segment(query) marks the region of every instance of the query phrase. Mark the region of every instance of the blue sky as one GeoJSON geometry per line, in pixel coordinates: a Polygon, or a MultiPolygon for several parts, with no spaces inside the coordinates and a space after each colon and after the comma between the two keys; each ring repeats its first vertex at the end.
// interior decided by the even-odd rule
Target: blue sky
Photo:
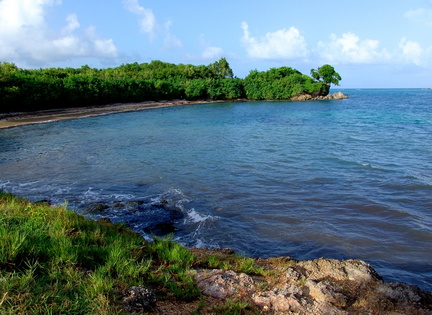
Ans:
{"type": "Polygon", "coordinates": [[[432,87],[432,0],[361,0],[311,0],[307,1],[293,0],[229,0],[211,1],[185,0],[181,1],[155,0],[0,0],[0,61],[13,63],[22,68],[79,67],[85,64],[99,68],[113,67],[126,63],[160,60],[173,63],[208,64],[222,57],[226,57],[237,77],[245,77],[252,69],[267,70],[273,67],[290,66],[308,75],[311,68],[316,68],[324,64],[332,64],[342,77],[341,88],[416,87],[432,87]]]}

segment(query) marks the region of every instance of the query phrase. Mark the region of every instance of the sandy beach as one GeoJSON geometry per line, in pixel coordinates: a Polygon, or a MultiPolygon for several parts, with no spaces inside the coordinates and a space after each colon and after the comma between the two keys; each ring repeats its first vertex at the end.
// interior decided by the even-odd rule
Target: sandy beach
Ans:
{"type": "Polygon", "coordinates": [[[209,103],[215,101],[201,101],[172,100],[170,101],[148,101],[137,103],[121,103],[97,106],[69,108],[46,110],[30,112],[0,113],[0,129],[38,123],[43,123],[62,120],[79,118],[117,113],[129,111],[137,111],[147,109],[175,106],[186,105],[209,103]]]}

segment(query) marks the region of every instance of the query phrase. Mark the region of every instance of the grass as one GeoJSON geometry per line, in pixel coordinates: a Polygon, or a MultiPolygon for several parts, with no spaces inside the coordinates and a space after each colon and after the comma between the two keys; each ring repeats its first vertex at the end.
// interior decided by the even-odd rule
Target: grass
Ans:
{"type": "Polygon", "coordinates": [[[127,230],[123,226],[99,223],[84,218],[62,207],[53,208],[42,204],[34,204],[8,194],[0,193],[0,292],[2,312],[6,314],[57,314],[61,313],[76,314],[118,314],[122,312],[119,292],[132,285],[139,285],[146,280],[152,260],[142,249],[144,244],[141,237],[127,230]]]}
{"type": "MultiPolygon", "coordinates": [[[[191,269],[196,266],[202,267],[228,269],[251,274],[262,274],[262,268],[256,267],[253,259],[234,255],[232,259],[224,260],[215,256],[197,258],[191,251],[176,243],[170,238],[157,238],[152,242],[145,242],[141,236],[129,230],[123,225],[115,225],[106,220],[92,221],[66,209],[66,205],[59,207],[51,207],[45,204],[33,203],[0,191],[0,314],[125,314],[122,302],[122,292],[132,286],[146,285],[157,293],[158,299],[175,298],[185,301],[202,300],[202,295],[197,287],[191,269]]],[[[239,302],[233,303],[228,302],[222,311],[234,314],[241,313],[249,306],[239,302]]]]}
{"type": "Polygon", "coordinates": [[[254,259],[245,257],[238,255],[231,255],[230,257],[224,256],[213,255],[209,255],[201,259],[200,262],[204,268],[217,269],[227,270],[231,270],[248,274],[253,275],[264,275],[265,273],[264,269],[256,264],[254,259]]]}

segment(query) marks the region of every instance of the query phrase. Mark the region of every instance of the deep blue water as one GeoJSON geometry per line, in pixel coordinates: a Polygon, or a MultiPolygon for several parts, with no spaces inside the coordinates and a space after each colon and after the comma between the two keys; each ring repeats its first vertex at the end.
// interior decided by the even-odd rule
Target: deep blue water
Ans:
{"type": "Polygon", "coordinates": [[[69,207],[87,215],[87,206],[95,202],[101,202],[111,207],[93,217],[109,217],[116,222],[125,222],[148,239],[156,230],[154,224],[174,226],[176,239],[190,246],[229,247],[245,255],[266,257],[284,255],[297,259],[330,258],[356,258],[366,260],[388,281],[402,281],[432,292],[432,90],[344,90],[351,98],[340,101],[282,102],[277,101],[220,103],[164,108],[26,126],[0,130],[0,189],[37,201],[45,199],[55,203],[69,202],[69,207]]]}

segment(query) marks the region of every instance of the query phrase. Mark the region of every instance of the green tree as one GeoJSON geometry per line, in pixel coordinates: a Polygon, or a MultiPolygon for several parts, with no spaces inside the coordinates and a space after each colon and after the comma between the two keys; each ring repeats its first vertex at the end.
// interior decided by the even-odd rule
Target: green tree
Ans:
{"type": "Polygon", "coordinates": [[[316,70],[315,69],[311,69],[311,74],[312,78],[318,81],[321,81],[329,87],[327,88],[329,88],[331,84],[338,85],[339,85],[339,81],[342,80],[341,76],[335,70],[331,65],[326,64],[316,70]]]}
{"type": "Polygon", "coordinates": [[[220,60],[213,63],[208,66],[208,67],[215,76],[222,78],[233,78],[233,72],[226,58],[222,57],[220,60]]]}

